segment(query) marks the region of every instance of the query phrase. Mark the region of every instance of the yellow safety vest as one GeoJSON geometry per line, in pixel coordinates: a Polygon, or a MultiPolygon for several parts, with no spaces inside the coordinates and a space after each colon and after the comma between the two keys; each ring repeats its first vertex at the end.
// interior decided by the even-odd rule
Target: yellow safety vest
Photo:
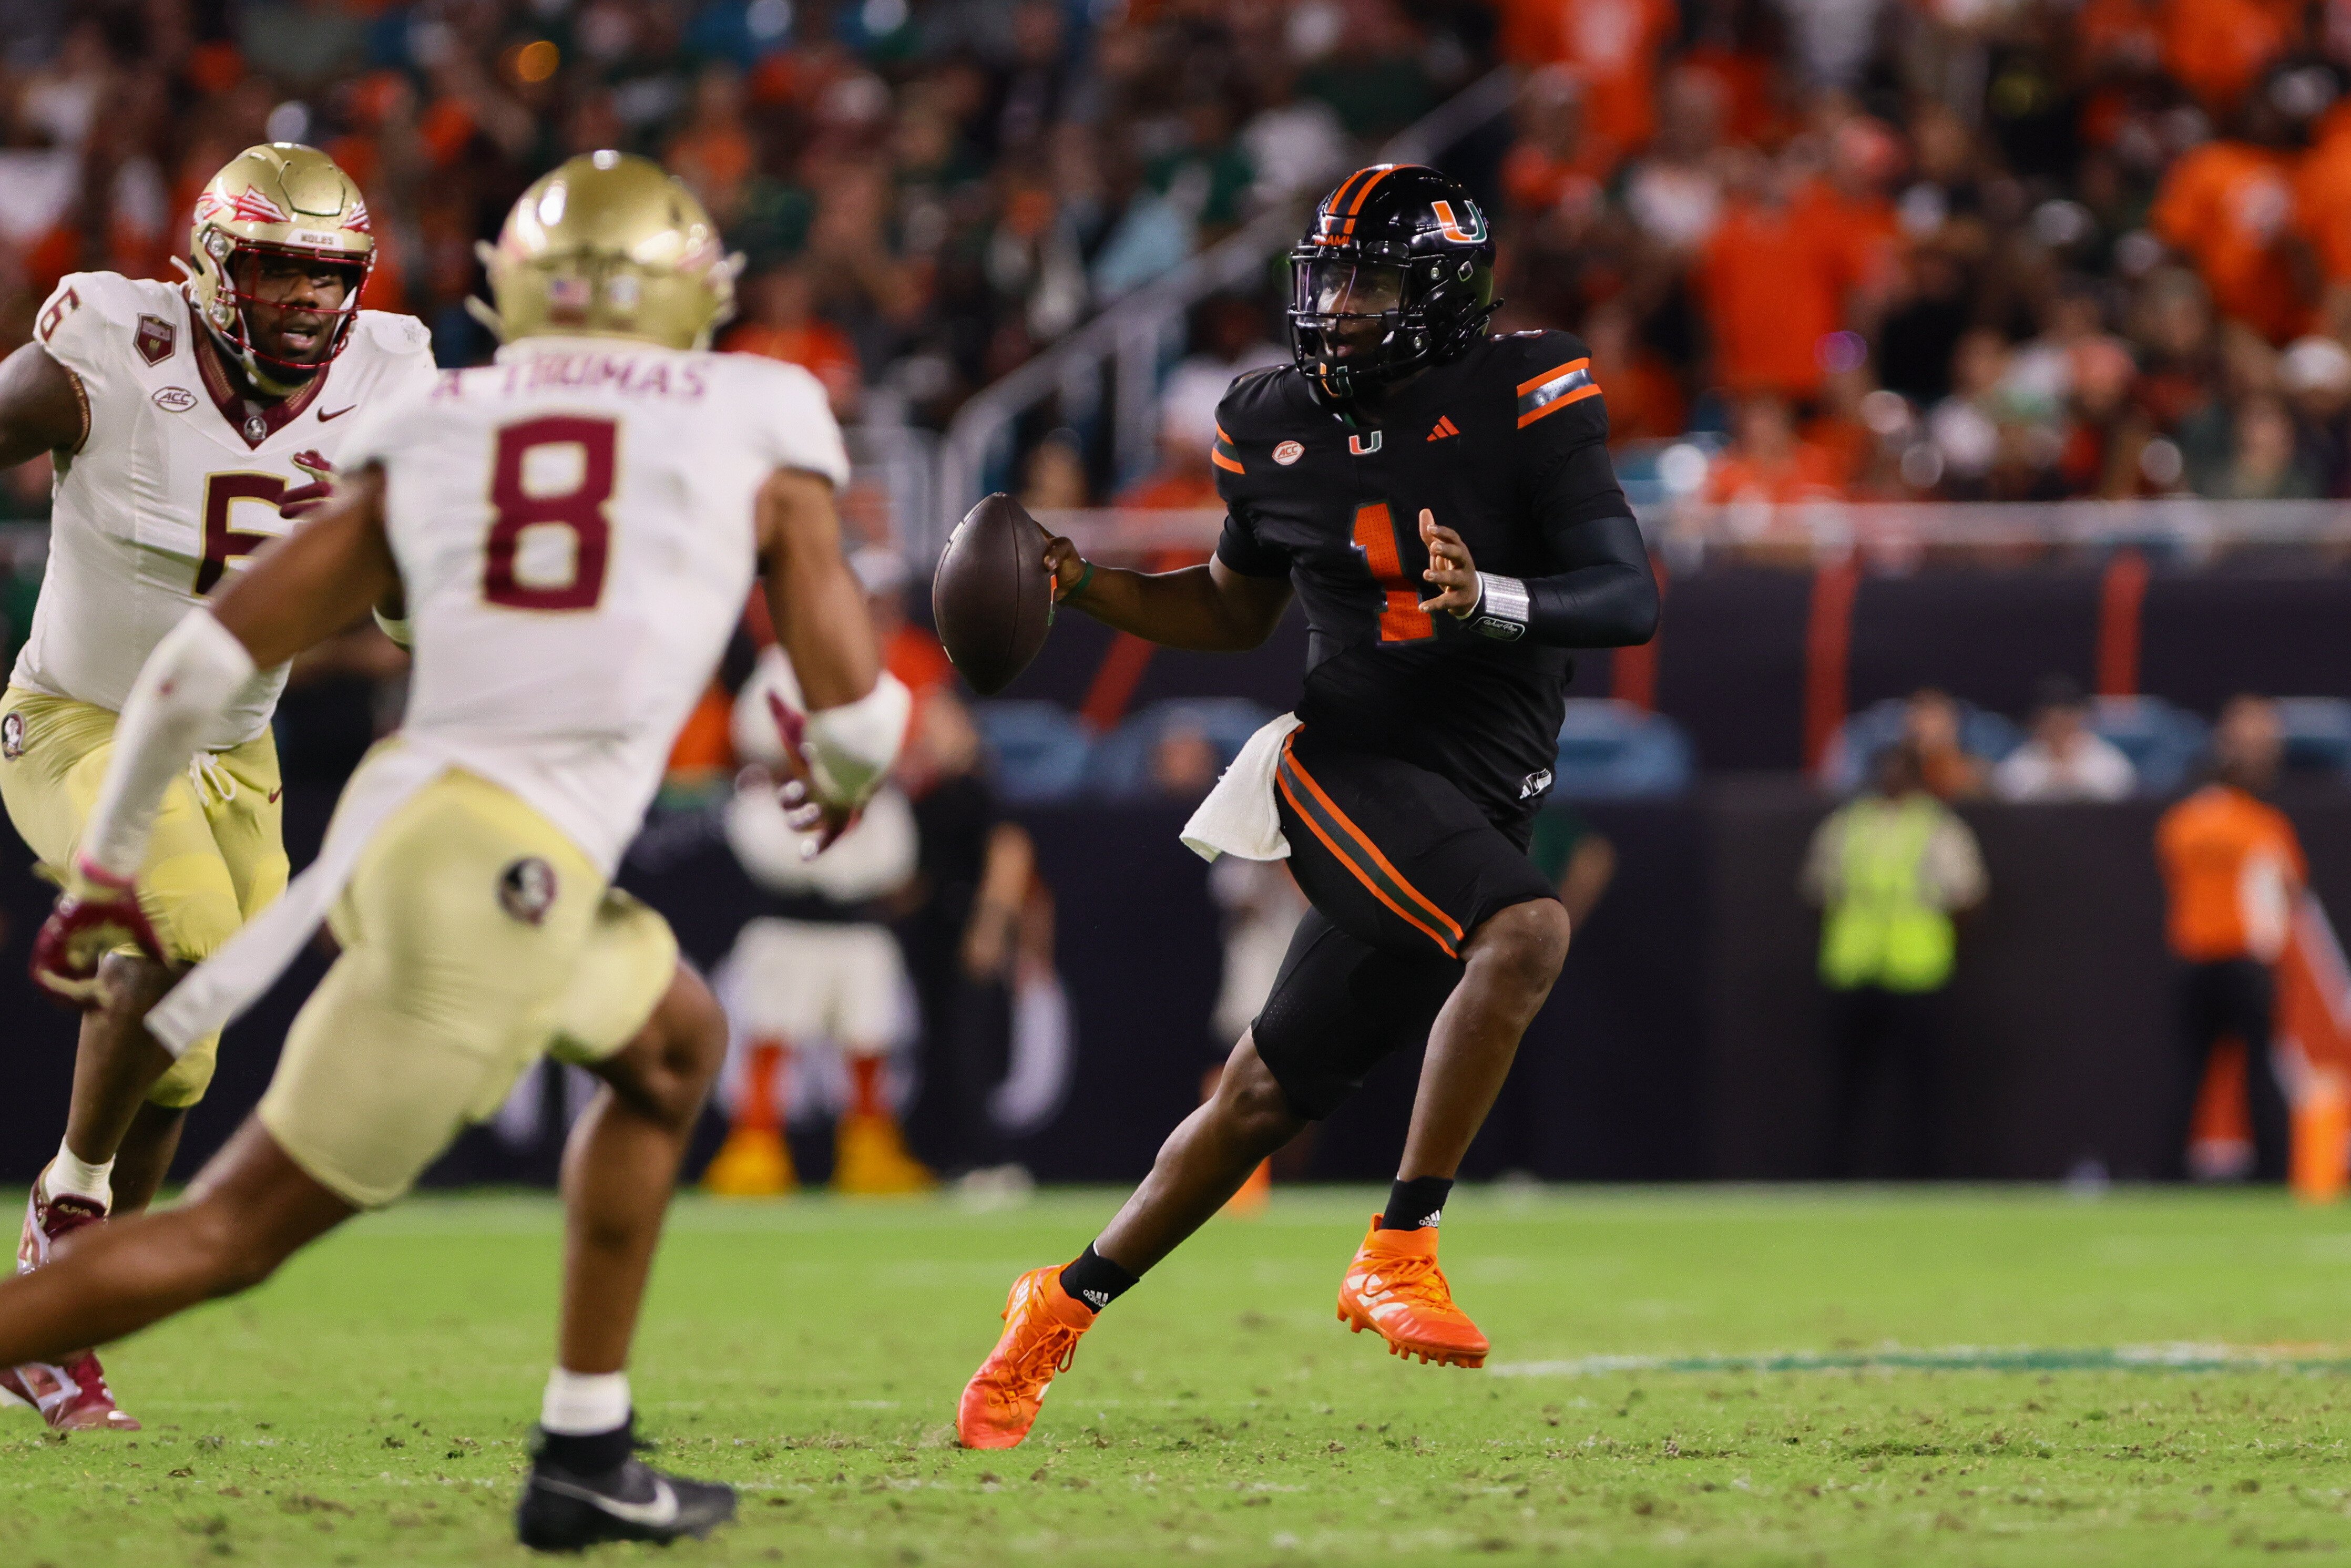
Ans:
{"type": "Polygon", "coordinates": [[[1907,992],[1931,991],[1946,984],[1953,968],[1955,936],[1950,915],[1925,896],[1924,863],[1928,846],[1943,818],[1945,808],[1930,798],[1914,795],[1897,802],[1867,796],[1841,809],[1834,821],[1841,883],[1825,913],[1820,963],[1822,978],[1834,989],[1870,986],[1907,992]]]}

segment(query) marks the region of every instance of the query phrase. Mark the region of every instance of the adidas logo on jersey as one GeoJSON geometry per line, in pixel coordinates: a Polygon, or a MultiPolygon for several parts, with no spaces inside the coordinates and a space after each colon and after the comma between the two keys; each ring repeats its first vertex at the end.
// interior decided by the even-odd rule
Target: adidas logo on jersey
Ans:
{"type": "Polygon", "coordinates": [[[1553,782],[1553,775],[1552,769],[1544,768],[1531,773],[1524,778],[1519,796],[1521,800],[1531,799],[1549,789],[1553,782]]]}
{"type": "Polygon", "coordinates": [[[1083,1289],[1078,1293],[1094,1311],[1099,1312],[1106,1308],[1111,1299],[1109,1291],[1094,1289],[1083,1289]]]}
{"type": "Polygon", "coordinates": [[[1439,419],[1430,431],[1426,440],[1431,442],[1459,435],[1459,431],[1447,416],[1440,415],[1439,419]]]}

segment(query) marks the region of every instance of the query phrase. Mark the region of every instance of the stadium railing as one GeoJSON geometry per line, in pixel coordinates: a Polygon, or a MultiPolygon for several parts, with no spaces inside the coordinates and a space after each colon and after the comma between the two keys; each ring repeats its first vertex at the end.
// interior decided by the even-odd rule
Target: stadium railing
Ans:
{"type": "MultiPolygon", "coordinates": [[[[1651,544],[1677,570],[1695,570],[1714,560],[1807,567],[1859,554],[1871,563],[1897,567],[1926,558],[2000,564],[2136,547],[2168,561],[2193,566],[2231,549],[2267,546],[2351,556],[2351,507],[2335,501],[2224,502],[2189,497],[2043,503],[1868,503],[1715,504],[1634,497],[1633,507],[1651,544]]],[[[1040,525],[1072,538],[1089,557],[1130,560],[1213,550],[1224,520],[1222,508],[1160,509],[1105,507],[1039,512],[1040,525]]]]}
{"type": "MultiPolygon", "coordinates": [[[[956,520],[985,492],[990,470],[1005,462],[1013,425],[1024,413],[1050,397],[1096,407],[1107,381],[1113,415],[1115,465],[1123,476],[1142,471],[1156,441],[1157,388],[1172,340],[1181,331],[1186,313],[1201,300],[1254,278],[1296,239],[1312,193],[1264,211],[1230,235],[1115,301],[1067,338],[971,397],[953,417],[942,444],[937,509],[925,532],[934,559],[956,520]]],[[[1516,92],[1516,72],[1500,67],[1474,82],[1377,150],[1373,162],[1428,162],[1507,111],[1516,92]]]]}

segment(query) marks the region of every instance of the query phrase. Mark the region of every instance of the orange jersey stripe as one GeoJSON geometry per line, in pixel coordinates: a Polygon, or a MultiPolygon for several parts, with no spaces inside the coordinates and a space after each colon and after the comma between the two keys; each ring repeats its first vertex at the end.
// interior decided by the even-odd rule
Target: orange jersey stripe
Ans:
{"type": "Polygon", "coordinates": [[[1217,466],[1234,473],[1245,473],[1246,469],[1241,463],[1227,456],[1222,451],[1212,447],[1211,455],[1212,463],[1217,466]]]}
{"type": "Polygon", "coordinates": [[[1296,758],[1290,745],[1284,746],[1287,761],[1314,797],[1391,880],[1425,913],[1442,925],[1457,942],[1463,936],[1462,928],[1398,872],[1373,841],[1329,797],[1296,758]]]}
{"type": "Polygon", "coordinates": [[[1277,773],[1277,783],[1299,817],[1343,865],[1379,901],[1408,924],[1426,936],[1449,957],[1458,957],[1458,951],[1443,936],[1398,904],[1364,871],[1319,823],[1305,804],[1291,789],[1286,776],[1277,773]]]}

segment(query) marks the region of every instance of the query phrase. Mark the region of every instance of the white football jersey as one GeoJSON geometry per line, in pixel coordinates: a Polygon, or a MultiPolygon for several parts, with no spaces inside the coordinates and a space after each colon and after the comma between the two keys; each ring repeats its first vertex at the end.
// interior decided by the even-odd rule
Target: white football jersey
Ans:
{"type": "Polygon", "coordinates": [[[804,469],[845,486],[849,462],[821,385],[803,369],[758,357],[675,350],[615,340],[535,336],[502,349],[494,365],[444,373],[426,395],[368,407],[346,449],[347,467],[380,463],[385,474],[386,529],[404,588],[415,657],[403,729],[534,805],[610,873],[638,828],[679,729],[707,684],[743,612],[756,573],[756,494],[777,468],[804,469]]]}
{"type": "MultiPolygon", "coordinates": [[[[266,410],[236,400],[217,361],[196,350],[204,329],[177,284],[82,272],[64,277],[37,319],[36,334],[51,356],[77,377],[88,403],[89,434],[80,450],[59,461],[54,486],[49,557],[31,629],[11,675],[12,684],[120,711],[154,644],[249,554],[292,527],[276,510],[280,494],[312,481],[292,458],[315,453],[334,463],[362,404],[430,388],[434,372],[427,329],[415,318],[361,310],[341,353],[298,394],[266,410]]],[[[284,667],[258,674],[204,743],[218,750],[262,733],[287,678],[284,667]]]]}

